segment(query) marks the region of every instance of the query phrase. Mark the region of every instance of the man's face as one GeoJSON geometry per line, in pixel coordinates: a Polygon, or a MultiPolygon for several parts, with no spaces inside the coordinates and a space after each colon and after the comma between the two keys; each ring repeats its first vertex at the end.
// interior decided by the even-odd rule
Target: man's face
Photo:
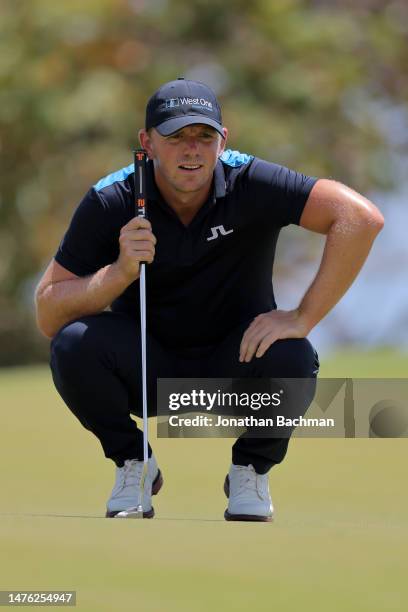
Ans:
{"type": "Polygon", "coordinates": [[[163,186],[164,183],[176,191],[186,193],[207,189],[212,180],[213,173],[218,157],[224,151],[227,131],[224,127],[225,139],[213,128],[202,124],[195,124],[186,127],[168,136],[161,136],[153,127],[148,133],[143,129],[139,134],[142,146],[146,149],[149,158],[153,160],[156,180],[159,186],[163,186]]]}

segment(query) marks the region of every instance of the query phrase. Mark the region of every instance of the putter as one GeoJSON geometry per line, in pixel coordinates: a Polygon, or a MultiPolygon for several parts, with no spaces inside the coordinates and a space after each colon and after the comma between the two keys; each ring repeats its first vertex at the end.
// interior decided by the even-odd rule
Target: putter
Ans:
{"type": "MultiPolygon", "coordinates": [[[[142,371],[142,399],[143,421],[143,470],[139,492],[139,496],[135,518],[143,518],[143,498],[144,486],[148,468],[148,426],[147,403],[147,381],[146,358],[146,294],[145,271],[145,262],[140,262],[140,275],[139,279],[140,289],[140,317],[141,339],[142,371]]],[[[134,171],[136,216],[146,218],[146,163],[147,155],[145,149],[139,149],[134,151],[134,171]]]]}

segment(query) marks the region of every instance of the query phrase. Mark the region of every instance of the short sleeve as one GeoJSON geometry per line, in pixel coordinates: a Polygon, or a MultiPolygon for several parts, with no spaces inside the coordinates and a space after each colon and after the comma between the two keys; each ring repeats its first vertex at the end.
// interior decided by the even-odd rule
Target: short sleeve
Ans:
{"type": "Polygon", "coordinates": [[[93,187],[88,192],[78,206],[74,213],[69,226],[63,238],[55,255],[55,260],[66,269],[78,276],[86,276],[94,273],[103,267],[114,261],[112,254],[112,245],[113,229],[109,222],[109,209],[93,187]]]}
{"type": "Polygon", "coordinates": [[[311,190],[318,178],[305,175],[280,165],[255,158],[248,170],[246,186],[249,192],[247,196],[258,212],[265,221],[270,222],[278,227],[282,227],[291,224],[299,225],[301,216],[311,190]]]}

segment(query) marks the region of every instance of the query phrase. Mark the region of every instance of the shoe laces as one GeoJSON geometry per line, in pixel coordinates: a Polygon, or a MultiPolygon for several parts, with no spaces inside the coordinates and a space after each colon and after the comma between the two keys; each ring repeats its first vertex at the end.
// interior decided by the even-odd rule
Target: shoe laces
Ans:
{"type": "Polygon", "coordinates": [[[144,463],[136,459],[125,460],[123,468],[119,468],[119,473],[118,490],[122,490],[128,486],[134,486],[139,487],[142,479],[144,463]]]}
{"type": "Polygon", "coordinates": [[[235,468],[238,472],[237,495],[245,495],[246,491],[254,492],[262,499],[266,499],[269,495],[267,476],[257,474],[251,463],[249,466],[236,466],[235,468]]]}
{"type": "Polygon", "coordinates": [[[257,492],[257,475],[253,468],[248,466],[236,466],[237,473],[238,479],[237,485],[238,487],[237,494],[245,493],[248,490],[257,492]]]}

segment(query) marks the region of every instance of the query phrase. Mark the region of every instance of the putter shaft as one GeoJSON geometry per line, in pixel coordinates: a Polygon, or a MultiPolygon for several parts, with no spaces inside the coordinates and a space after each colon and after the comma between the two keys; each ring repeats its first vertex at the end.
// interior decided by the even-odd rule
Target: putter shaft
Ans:
{"type": "MultiPolygon", "coordinates": [[[[141,479],[137,509],[137,518],[143,518],[143,499],[144,487],[148,469],[148,426],[147,403],[147,366],[146,341],[146,264],[141,261],[140,266],[139,286],[140,294],[140,320],[141,342],[142,374],[142,404],[143,426],[143,470],[141,479]]],[[[134,152],[134,166],[136,209],[136,215],[145,218],[146,216],[146,210],[145,206],[146,200],[146,152],[143,150],[138,150],[134,152]]]]}

